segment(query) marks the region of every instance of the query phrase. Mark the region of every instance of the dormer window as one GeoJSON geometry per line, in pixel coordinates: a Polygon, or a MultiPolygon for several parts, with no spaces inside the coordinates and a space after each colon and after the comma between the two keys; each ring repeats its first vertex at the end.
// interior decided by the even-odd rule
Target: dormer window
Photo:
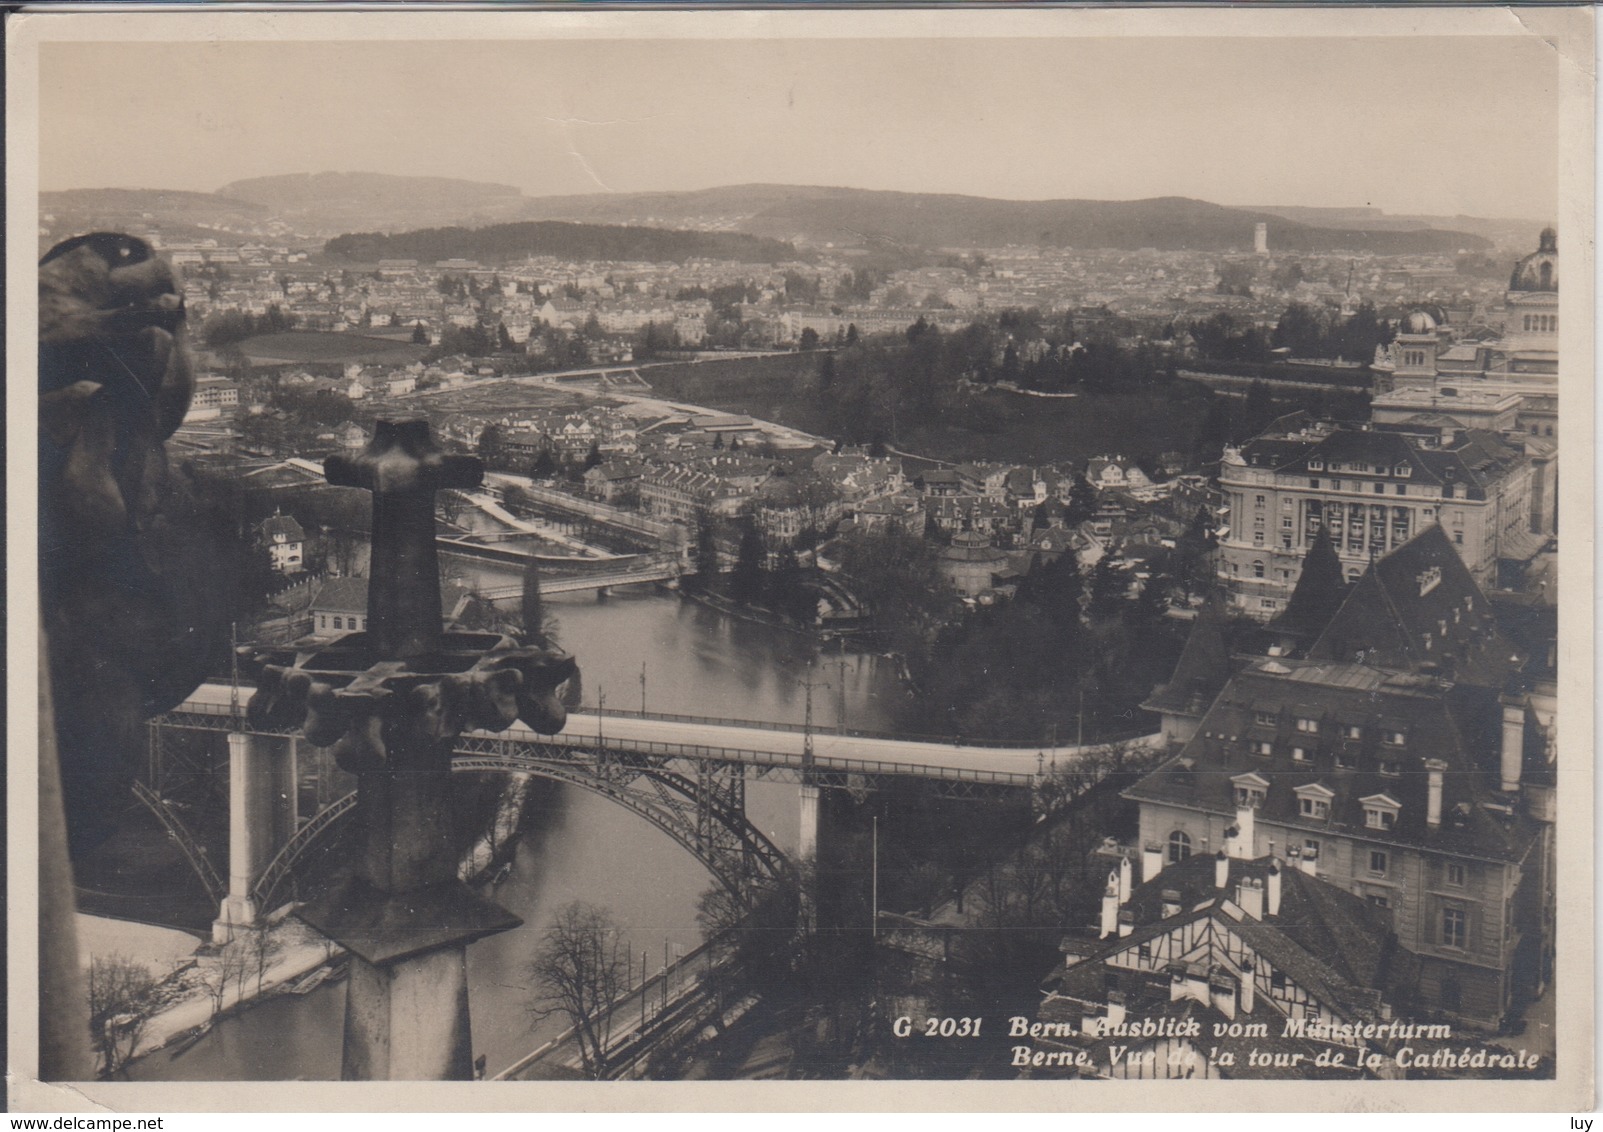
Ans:
{"type": "Polygon", "coordinates": [[[1399,731],[1385,731],[1383,734],[1383,740],[1388,746],[1401,747],[1405,745],[1406,741],[1406,737],[1404,733],[1399,731]]]}
{"type": "Polygon", "coordinates": [[[1273,753],[1273,746],[1271,742],[1265,741],[1259,741],[1254,743],[1253,747],[1254,753],[1262,757],[1270,757],[1273,753]]]}
{"type": "Polygon", "coordinates": [[[1306,748],[1299,746],[1292,748],[1292,757],[1294,761],[1303,762],[1309,761],[1309,755],[1306,748]]]}
{"type": "Polygon", "coordinates": [[[1296,720],[1296,729],[1300,732],[1310,734],[1317,734],[1319,730],[1319,724],[1318,720],[1307,717],[1298,717],[1296,720]]]}
{"type": "Polygon", "coordinates": [[[1344,737],[1349,740],[1361,740],[1362,736],[1362,728],[1357,725],[1346,725],[1344,728],[1344,737]]]}
{"type": "Polygon", "coordinates": [[[1258,725],[1273,726],[1277,723],[1275,713],[1266,711],[1257,711],[1255,714],[1255,721],[1258,725]]]}
{"type": "Polygon", "coordinates": [[[1269,783],[1257,774],[1251,772],[1232,777],[1235,803],[1237,807],[1257,808],[1262,804],[1266,796],[1269,783]]]}
{"type": "Polygon", "coordinates": [[[1302,817],[1314,820],[1324,820],[1329,818],[1334,792],[1317,782],[1295,788],[1299,804],[1299,812],[1302,817]]]}
{"type": "Polygon", "coordinates": [[[1317,459],[1309,459],[1308,466],[1311,471],[1322,471],[1324,468],[1324,460],[1315,458],[1317,459]]]}
{"type": "Polygon", "coordinates": [[[1364,798],[1360,800],[1364,812],[1366,828],[1383,831],[1391,831],[1395,826],[1402,804],[1387,794],[1382,793],[1364,798]]]}
{"type": "Polygon", "coordinates": [[[1411,476],[1411,466],[1406,464],[1400,464],[1394,470],[1394,474],[1398,477],[1403,478],[1407,478],[1411,476]]]}
{"type": "Polygon", "coordinates": [[[1379,773],[1384,776],[1391,777],[1400,777],[1402,773],[1401,763],[1395,760],[1382,760],[1379,764],[1379,773]]]}

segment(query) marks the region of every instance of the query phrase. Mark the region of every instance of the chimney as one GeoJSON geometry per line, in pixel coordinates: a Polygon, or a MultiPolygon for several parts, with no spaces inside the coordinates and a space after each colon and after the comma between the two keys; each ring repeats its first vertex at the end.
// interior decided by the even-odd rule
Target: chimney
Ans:
{"type": "Polygon", "coordinates": [[[1216,856],[1215,879],[1215,887],[1220,890],[1228,889],[1229,861],[1225,852],[1222,848],[1216,856]]]}
{"type": "Polygon", "coordinates": [[[1132,887],[1132,868],[1131,861],[1128,855],[1121,855],[1118,870],[1118,878],[1119,902],[1121,906],[1128,902],[1132,887]]]}
{"type": "Polygon", "coordinates": [[[1255,920],[1263,920],[1264,891],[1261,883],[1255,877],[1243,877],[1237,885],[1236,902],[1245,914],[1255,920]]]}
{"type": "Polygon", "coordinates": [[[1149,842],[1144,845],[1142,859],[1142,883],[1152,881],[1162,871],[1164,856],[1161,844],[1154,842],[1149,842]]]}
{"type": "Polygon", "coordinates": [[[1129,909],[1121,909],[1117,915],[1117,930],[1119,938],[1126,937],[1132,934],[1134,926],[1134,912],[1129,909]]]}
{"type": "MultiPolygon", "coordinates": [[[[1318,877],[1318,851],[1313,849],[1308,849],[1303,851],[1298,863],[1301,871],[1310,876],[1318,877]]],[[[1293,853],[1298,852],[1293,849],[1293,853]]]]}
{"type": "Polygon", "coordinates": [[[1255,1007],[1255,969],[1253,960],[1249,957],[1242,962],[1242,975],[1240,985],[1240,1007],[1242,1012],[1248,1014],[1252,1013],[1255,1007]]]}
{"type": "Polygon", "coordinates": [[[1237,833],[1233,845],[1232,855],[1245,859],[1253,858],[1255,810],[1249,806],[1237,807],[1236,816],[1237,833]]]}
{"type": "Polygon", "coordinates": [[[1115,1027],[1124,1023],[1126,1016],[1126,1006],[1123,992],[1115,990],[1107,993],[1107,1022],[1110,1027],[1115,1027]]]}
{"type": "Polygon", "coordinates": [[[1445,761],[1438,759],[1426,759],[1424,765],[1428,773],[1427,825],[1434,830],[1441,825],[1444,775],[1448,765],[1445,761]]]}
{"type": "Polygon", "coordinates": [[[1275,917],[1279,915],[1282,893],[1282,878],[1278,859],[1273,859],[1270,864],[1267,877],[1266,888],[1266,912],[1268,916],[1275,917]]]}
{"type": "Polygon", "coordinates": [[[1167,889],[1161,892],[1161,910],[1162,918],[1168,918],[1179,914],[1181,910],[1180,895],[1179,890],[1167,889]]]}
{"type": "Polygon", "coordinates": [[[1119,907],[1117,875],[1110,872],[1102,903],[1099,938],[1106,938],[1114,934],[1117,929],[1119,907]]]}
{"type": "Polygon", "coordinates": [[[1228,975],[1221,972],[1211,975],[1209,981],[1210,998],[1213,1006],[1228,1019],[1235,1019],[1237,1005],[1236,996],[1237,988],[1228,975]]]}
{"type": "Polygon", "coordinates": [[[1503,723],[1501,762],[1501,790],[1506,793],[1514,793],[1519,791],[1523,758],[1525,714],[1523,700],[1506,695],[1502,697],[1503,723]]]}

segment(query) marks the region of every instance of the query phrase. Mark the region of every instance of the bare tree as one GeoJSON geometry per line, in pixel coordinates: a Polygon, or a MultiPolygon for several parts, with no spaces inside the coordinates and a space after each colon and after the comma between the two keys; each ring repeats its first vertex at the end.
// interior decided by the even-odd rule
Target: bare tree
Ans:
{"type": "Polygon", "coordinates": [[[108,1076],[118,1071],[132,1055],[149,1020],[156,980],[151,969],[121,954],[92,957],[87,983],[88,1002],[93,1045],[101,1060],[101,1074],[108,1076]]]}
{"type": "Polygon", "coordinates": [[[212,1000],[214,1015],[221,1012],[231,983],[239,984],[241,990],[247,967],[247,959],[242,939],[230,938],[228,942],[217,947],[212,955],[201,960],[198,966],[198,978],[212,1000]]]}
{"type": "Polygon", "coordinates": [[[569,1020],[575,1032],[587,1077],[600,1080],[606,1072],[613,1004],[628,986],[631,953],[618,926],[607,909],[577,900],[563,907],[547,930],[528,969],[534,988],[528,1009],[534,1022],[562,1013],[569,1020]]]}
{"type": "Polygon", "coordinates": [[[265,974],[281,949],[280,945],[264,924],[243,939],[248,966],[256,974],[256,992],[259,996],[262,992],[265,974]]]}

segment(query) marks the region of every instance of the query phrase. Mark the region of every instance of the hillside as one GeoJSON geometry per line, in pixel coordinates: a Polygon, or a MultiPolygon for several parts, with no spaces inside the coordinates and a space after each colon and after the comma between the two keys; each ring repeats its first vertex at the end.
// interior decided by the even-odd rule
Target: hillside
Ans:
{"type": "Polygon", "coordinates": [[[268,218],[269,210],[261,204],[220,194],[154,189],[77,189],[39,193],[40,217],[53,216],[60,223],[79,231],[90,228],[115,229],[165,223],[212,226],[246,225],[260,223],[268,218]]]}
{"type": "Polygon", "coordinates": [[[1135,201],[1011,201],[967,196],[770,185],[746,185],[692,192],[536,198],[524,205],[526,214],[554,219],[713,225],[796,242],[854,245],[877,241],[928,247],[967,247],[1018,244],[1090,248],[1155,248],[1167,250],[1251,251],[1255,224],[1267,223],[1272,247],[1298,252],[1367,251],[1388,254],[1485,250],[1490,242],[1471,233],[1392,224],[1317,226],[1263,211],[1232,208],[1186,198],[1166,197],[1135,201]]]}
{"type": "Polygon", "coordinates": [[[489,264],[519,260],[531,255],[549,255],[567,259],[599,259],[665,262],[701,258],[766,263],[797,259],[796,249],[792,245],[739,233],[692,231],[540,221],[530,221],[471,229],[459,227],[434,228],[388,235],[370,232],[343,235],[328,241],[324,251],[331,259],[351,263],[371,263],[388,258],[414,259],[430,263],[449,258],[463,258],[489,264]]]}
{"type": "Polygon", "coordinates": [[[516,218],[524,200],[521,191],[514,186],[450,178],[398,176],[382,174],[325,172],[252,178],[224,185],[218,192],[262,205],[284,220],[303,231],[325,233],[363,229],[394,230],[474,221],[483,222],[516,218]]]}

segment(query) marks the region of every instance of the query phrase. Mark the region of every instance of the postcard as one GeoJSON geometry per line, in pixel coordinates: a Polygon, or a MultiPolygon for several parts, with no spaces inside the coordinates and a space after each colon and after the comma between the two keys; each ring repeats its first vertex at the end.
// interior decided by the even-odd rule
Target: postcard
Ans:
{"type": "Polygon", "coordinates": [[[1589,8],[313,11],[39,7],[8,15],[10,1105],[23,1112],[821,1109],[1586,1111],[1593,1099],[1593,11],[1589,8]]]}

